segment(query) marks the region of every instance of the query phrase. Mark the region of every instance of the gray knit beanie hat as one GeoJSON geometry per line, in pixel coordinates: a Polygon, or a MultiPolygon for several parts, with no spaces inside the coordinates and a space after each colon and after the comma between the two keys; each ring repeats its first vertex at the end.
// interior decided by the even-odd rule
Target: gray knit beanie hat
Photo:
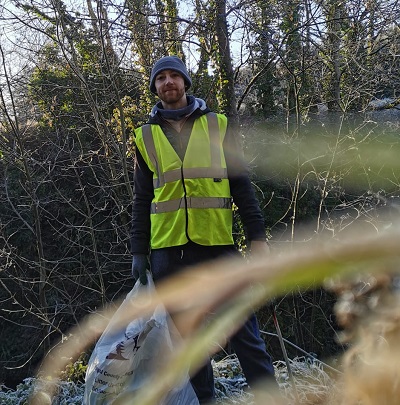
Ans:
{"type": "Polygon", "coordinates": [[[173,70],[181,74],[184,79],[186,86],[186,90],[189,89],[192,83],[191,79],[188,73],[185,65],[179,57],[175,56],[167,56],[158,60],[154,65],[151,72],[150,81],[150,91],[156,95],[155,80],[156,76],[163,70],[173,70]]]}

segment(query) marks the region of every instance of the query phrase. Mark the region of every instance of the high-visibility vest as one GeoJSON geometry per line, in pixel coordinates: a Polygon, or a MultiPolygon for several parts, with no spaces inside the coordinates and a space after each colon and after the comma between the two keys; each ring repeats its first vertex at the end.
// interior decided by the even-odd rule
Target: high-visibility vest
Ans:
{"type": "Polygon", "coordinates": [[[151,236],[150,244],[152,249],[183,245],[190,240],[201,245],[228,245],[233,244],[232,230],[233,215],[232,210],[232,200],[227,172],[226,163],[222,146],[227,126],[227,120],[224,115],[209,113],[195,120],[184,157],[183,162],[170,143],[158,124],[146,124],[135,131],[136,145],[153,175],[154,197],[152,202],[150,215],[151,223],[151,236]]]}

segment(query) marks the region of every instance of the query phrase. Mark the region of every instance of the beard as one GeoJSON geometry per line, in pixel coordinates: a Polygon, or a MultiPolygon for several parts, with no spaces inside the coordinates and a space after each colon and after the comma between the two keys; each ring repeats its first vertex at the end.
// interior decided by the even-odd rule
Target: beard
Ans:
{"type": "Polygon", "coordinates": [[[174,104],[179,102],[185,95],[185,89],[183,88],[178,88],[174,87],[169,89],[169,88],[159,92],[158,97],[164,102],[168,104],[174,104]]]}

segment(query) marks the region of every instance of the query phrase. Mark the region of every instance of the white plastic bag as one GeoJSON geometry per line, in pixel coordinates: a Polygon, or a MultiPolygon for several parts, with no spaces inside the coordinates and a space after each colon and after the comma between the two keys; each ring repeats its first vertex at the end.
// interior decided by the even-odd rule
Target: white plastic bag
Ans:
{"type": "MultiPolygon", "coordinates": [[[[106,329],[98,341],[89,360],[85,381],[85,389],[83,405],[110,405],[118,398],[124,396],[128,393],[133,394],[144,385],[157,368],[163,365],[173,349],[177,338],[176,332],[172,333],[164,306],[159,305],[152,315],[134,320],[125,327],[116,329],[115,325],[123,312],[127,309],[127,305],[132,302],[139,293],[145,290],[150,293],[154,291],[154,283],[149,275],[147,287],[143,287],[138,281],[115,313],[106,329]]],[[[188,377],[180,386],[173,389],[169,392],[159,405],[198,405],[199,403],[188,377]]]]}

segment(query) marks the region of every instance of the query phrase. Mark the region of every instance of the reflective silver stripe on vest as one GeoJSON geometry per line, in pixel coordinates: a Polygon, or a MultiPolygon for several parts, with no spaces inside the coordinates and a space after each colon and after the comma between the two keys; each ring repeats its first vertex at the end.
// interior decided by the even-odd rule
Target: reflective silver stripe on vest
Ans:
{"type": "Polygon", "coordinates": [[[153,181],[154,188],[162,187],[158,184],[160,184],[160,172],[158,163],[156,150],[151,130],[151,126],[150,124],[146,124],[142,126],[142,135],[144,144],[148,155],[151,162],[154,166],[156,170],[156,174],[157,178],[156,177],[153,181]]]}
{"type": "Polygon", "coordinates": [[[151,204],[151,214],[163,213],[177,211],[182,208],[196,208],[203,209],[207,208],[216,209],[232,209],[232,198],[214,197],[191,197],[186,199],[184,198],[161,202],[151,204]]]}
{"type": "Polygon", "coordinates": [[[171,171],[166,172],[158,178],[153,179],[153,184],[154,188],[158,188],[163,186],[166,183],[181,180],[182,178],[182,170],[184,179],[207,178],[213,178],[224,179],[228,178],[227,173],[227,169],[219,167],[215,168],[211,167],[207,167],[205,168],[191,168],[175,169],[171,171]]]}
{"type": "Polygon", "coordinates": [[[165,185],[165,183],[181,180],[182,176],[182,170],[183,169],[180,168],[169,171],[168,171],[163,174],[159,174],[159,178],[153,179],[153,185],[155,189],[160,188],[165,185]]]}
{"type": "Polygon", "coordinates": [[[205,168],[184,168],[183,170],[184,178],[188,179],[199,178],[228,178],[227,174],[227,170],[226,168],[218,167],[207,167],[205,168]]]}

